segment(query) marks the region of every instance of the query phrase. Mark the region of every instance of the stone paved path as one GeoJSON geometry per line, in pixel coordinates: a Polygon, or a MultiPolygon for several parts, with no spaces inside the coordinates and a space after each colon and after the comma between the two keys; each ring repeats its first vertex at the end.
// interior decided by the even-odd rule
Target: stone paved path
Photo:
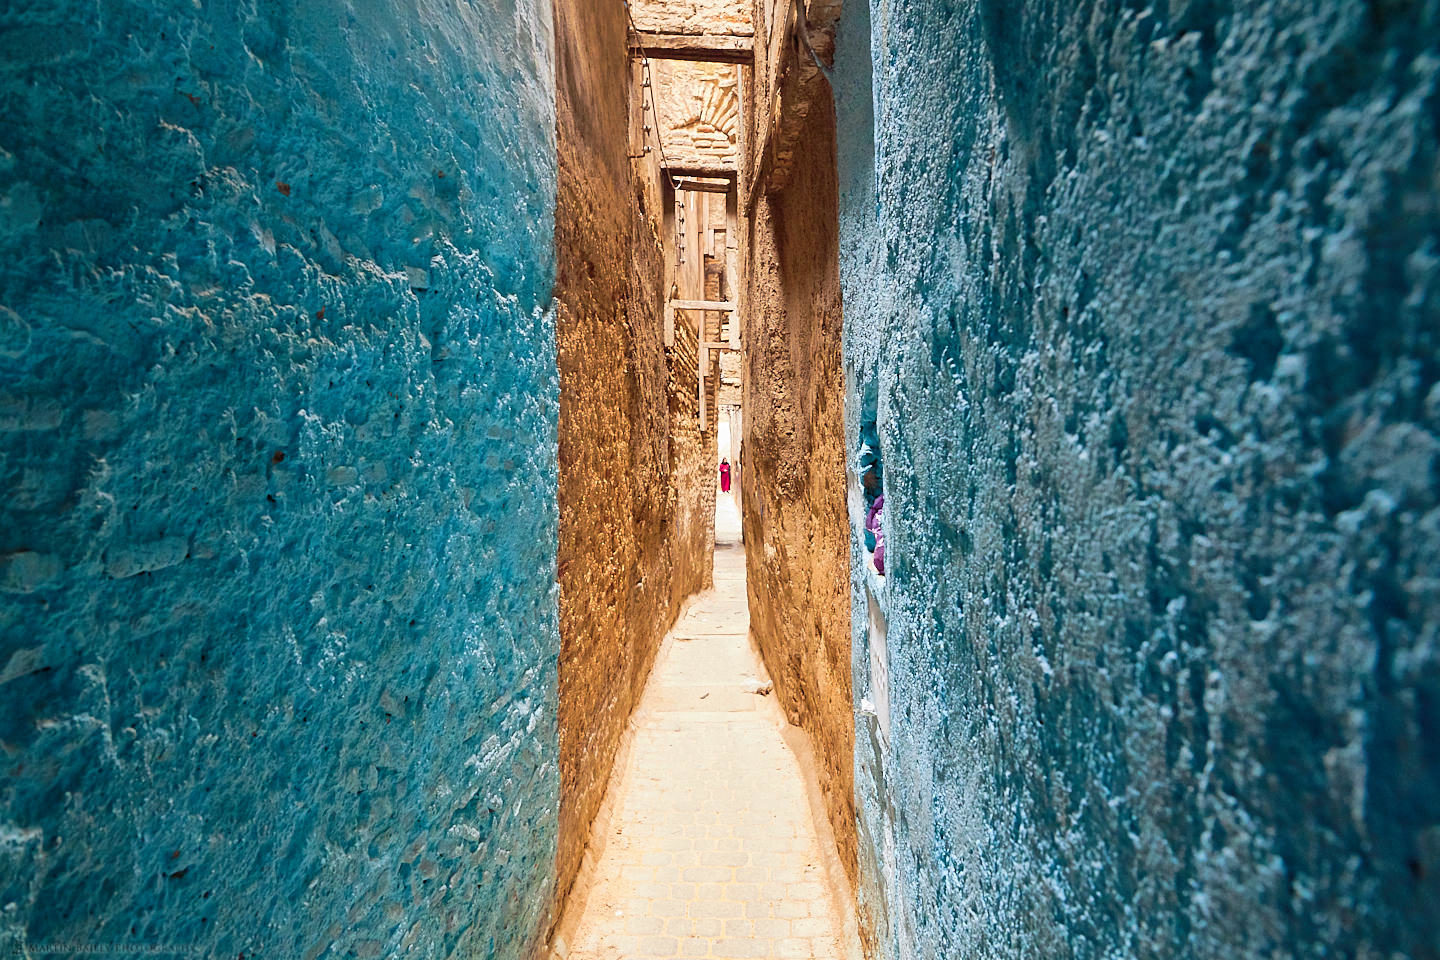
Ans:
{"type": "Polygon", "coordinates": [[[697,599],[667,640],[633,720],[632,740],[622,754],[582,872],[551,953],[562,960],[630,960],[634,958],[773,958],[845,960],[857,955],[837,861],[822,823],[817,827],[800,764],[781,733],[784,723],[773,697],[755,693],[770,683],[749,644],[743,549],[738,544],[738,520],[729,497],[720,497],[714,589],[697,599]]]}

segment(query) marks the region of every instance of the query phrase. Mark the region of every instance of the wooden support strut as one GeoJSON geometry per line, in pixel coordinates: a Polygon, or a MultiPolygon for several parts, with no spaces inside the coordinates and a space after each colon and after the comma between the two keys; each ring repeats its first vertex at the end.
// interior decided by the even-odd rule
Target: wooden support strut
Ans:
{"type": "MultiPolygon", "coordinates": [[[[703,301],[674,299],[667,301],[664,306],[664,319],[663,338],[664,346],[668,348],[674,345],[676,311],[681,310],[716,311],[731,312],[735,311],[735,304],[731,301],[703,301]]],[[[733,347],[738,349],[738,341],[733,347]]]]}
{"type": "MultiPolygon", "coordinates": [[[[700,429],[703,433],[708,427],[708,405],[705,386],[707,369],[711,350],[736,350],[739,346],[728,341],[711,341],[703,339],[703,331],[697,343],[698,352],[697,375],[700,429]]],[[[674,314],[676,310],[731,311],[735,309],[733,301],[669,300],[665,306],[665,335],[667,347],[673,345],[674,329],[674,314]]]]}
{"type": "MultiPolygon", "coordinates": [[[[673,348],[675,341],[676,315],[678,311],[716,312],[730,315],[728,334],[725,340],[708,340],[709,330],[703,316],[699,323],[696,343],[697,353],[697,394],[700,430],[704,432],[709,426],[709,407],[706,387],[707,373],[712,351],[740,351],[735,277],[738,268],[737,197],[734,191],[737,175],[732,169],[709,167],[667,167],[666,172],[675,184],[677,195],[682,192],[727,194],[724,261],[725,280],[722,291],[732,298],[725,300],[668,299],[664,304],[663,337],[665,348],[673,348]],[[722,179],[723,183],[701,183],[686,178],[722,179]]],[[[712,257],[716,255],[713,225],[708,225],[705,232],[707,254],[712,257]]],[[[718,335],[726,335],[723,325],[718,335]]],[[[697,232],[697,245],[701,236],[697,232]]]]}

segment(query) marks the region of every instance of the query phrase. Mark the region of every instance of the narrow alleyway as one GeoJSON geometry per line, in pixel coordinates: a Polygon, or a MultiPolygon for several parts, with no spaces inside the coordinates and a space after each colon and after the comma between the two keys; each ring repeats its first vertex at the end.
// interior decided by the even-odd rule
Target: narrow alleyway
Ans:
{"type": "Polygon", "coordinates": [[[390,0],[380,3],[25,0],[0,9],[0,957],[351,960],[1243,960],[1274,957],[1440,958],[1440,0],[390,0]]]}
{"type": "Polygon", "coordinates": [[[715,587],[697,598],[663,645],[593,833],[589,853],[553,947],[556,960],[628,960],[633,957],[780,958],[843,960],[859,956],[843,890],[843,877],[823,815],[817,816],[809,774],[769,689],[770,682],[749,643],[744,558],[739,517],[730,496],[721,496],[716,526],[715,587]]]}

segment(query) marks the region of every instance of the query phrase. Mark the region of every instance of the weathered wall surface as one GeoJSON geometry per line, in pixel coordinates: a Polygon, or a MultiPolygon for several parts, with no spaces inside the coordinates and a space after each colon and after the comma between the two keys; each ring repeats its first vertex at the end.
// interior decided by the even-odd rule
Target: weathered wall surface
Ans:
{"type": "Polygon", "coordinates": [[[698,327],[682,316],[676,323],[674,343],[667,353],[670,365],[668,393],[671,430],[669,448],[673,469],[674,511],[669,532],[678,544],[684,544],[677,552],[688,558],[693,556],[697,569],[698,587],[710,587],[713,581],[713,554],[718,455],[717,446],[718,422],[714,405],[713,385],[718,375],[718,363],[712,358],[706,382],[710,392],[707,429],[700,430],[698,358],[699,350],[698,327]]]}
{"type": "Polygon", "coordinates": [[[735,168],[739,127],[738,68],[733,65],[654,59],[651,63],[656,93],[656,104],[665,159],[674,165],[735,168]]]}
{"type": "MultiPolygon", "coordinates": [[[[718,356],[710,350],[706,373],[706,427],[701,429],[699,390],[699,359],[702,325],[708,328],[705,339],[714,340],[720,336],[720,314],[674,311],[672,344],[665,350],[669,365],[670,459],[673,468],[674,514],[667,532],[688,556],[694,556],[700,567],[700,586],[712,585],[717,477],[716,472],[718,356]]],[[[660,151],[656,149],[635,164],[647,178],[642,194],[658,198],[665,208],[655,234],[660,243],[664,279],[652,302],[663,311],[664,299],[705,299],[716,295],[716,256],[723,256],[723,249],[707,255],[710,242],[709,228],[725,228],[724,203],[715,204],[716,195],[686,190],[676,192],[656,160],[660,151]]],[[[664,110],[656,107],[663,120],[648,134],[651,146],[658,148],[658,138],[675,134],[663,123],[664,110]]],[[[663,104],[665,84],[656,78],[656,101],[663,104]]]]}
{"type": "MultiPolygon", "coordinates": [[[[873,5],[873,50],[854,8],[840,29],[842,242],[851,405],[857,418],[873,396],[886,463],[889,744],[865,720],[856,774],[865,792],[863,887],[888,957],[1440,956],[1440,646],[1440,510],[1436,510],[1440,420],[1440,211],[1436,205],[1440,3],[1297,2],[1126,4],[970,1],[873,5]],[[867,60],[874,63],[874,121],[868,120],[867,60]]],[[[857,692],[868,689],[866,632],[856,633],[857,692]]]]}
{"type": "MultiPolygon", "coordinates": [[[[845,518],[840,284],[838,271],[834,110],[827,97],[810,109],[794,160],[794,176],[785,192],[755,198],[753,217],[741,224],[741,288],[746,291],[741,498],[746,546],[751,627],[788,718],[808,731],[815,748],[826,806],[846,868],[854,875],[855,823],[847,552],[848,535],[845,518]]],[[[763,63],[750,104],[771,102],[763,63]]],[[[745,115],[768,123],[770,112],[751,108],[745,115]]],[[[751,130],[749,143],[759,143],[758,131],[751,130]]]]}
{"type": "Polygon", "coordinates": [[[581,0],[561,0],[556,5],[559,177],[556,219],[560,419],[560,625],[559,730],[561,782],[559,880],[562,892],[573,880],[607,784],[618,744],[658,649],[684,598],[704,586],[710,566],[706,524],[688,521],[696,494],[683,485],[704,459],[701,447],[672,439],[672,375],[663,342],[661,302],[664,267],[656,236],[660,216],[632,173],[630,159],[630,74],[624,7],[581,0]]]}
{"type": "Polygon", "coordinates": [[[555,532],[557,386],[551,313],[554,132],[550,10],[541,2],[160,4],[9,4],[0,21],[0,677],[0,950],[49,944],[77,953],[106,944],[184,947],[215,957],[524,956],[550,902],[557,825],[555,532]]]}
{"type": "Polygon", "coordinates": [[[649,32],[710,35],[721,34],[748,35],[752,33],[752,0],[632,0],[635,22],[640,30],[649,32]]]}

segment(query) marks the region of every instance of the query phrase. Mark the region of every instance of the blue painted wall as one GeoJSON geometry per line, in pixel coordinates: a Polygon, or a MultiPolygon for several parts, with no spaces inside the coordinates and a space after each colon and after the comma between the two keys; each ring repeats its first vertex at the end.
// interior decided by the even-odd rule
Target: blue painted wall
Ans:
{"type": "Polygon", "coordinates": [[[551,12],[543,0],[279,0],[271,3],[51,2],[0,11],[0,636],[0,945],[190,945],[213,957],[522,956],[549,908],[556,831],[556,374],[550,301],[555,173],[551,12]]]}
{"type": "Polygon", "coordinates": [[[1151,5],[1090,0],[879,0],[846,8],[837,62],[850,443],[873,408],[885,455],[888,583],[867,585],[856,556],[855,696],[881,704],[874,675],[888,673],[889,722],[860,713],[856,774],[862,809],[861,902],[888,957],[1437,957],[1440,953],[1440,297],[1440,2],[1161,0],[1151,5]],[[874,672],[865,590],[878,593],[889,629],[874,672]]]}

